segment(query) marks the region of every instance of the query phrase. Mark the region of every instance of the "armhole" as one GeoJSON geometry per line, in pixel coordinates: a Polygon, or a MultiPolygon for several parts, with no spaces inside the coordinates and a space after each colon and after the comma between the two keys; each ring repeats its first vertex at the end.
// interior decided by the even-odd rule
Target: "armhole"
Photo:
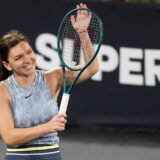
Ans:
{"type": "Polygon", "coordinates": [[[50,92],[50,93],[55,101],[57,102],[58,96],[56,95],[60,92],[57,90],[55,94],[52,93],[52,91],[51,87],[49,83],[51,82],[47,81],[47,72],[43,72],[44,80],[50,92]],[[58,92],[58,93],[57,93],[57,92],[58,92]]]}

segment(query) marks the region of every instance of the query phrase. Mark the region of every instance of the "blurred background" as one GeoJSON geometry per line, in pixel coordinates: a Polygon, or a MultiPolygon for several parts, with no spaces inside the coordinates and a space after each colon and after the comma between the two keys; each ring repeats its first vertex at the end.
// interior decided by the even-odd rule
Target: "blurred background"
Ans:
{"type": "MultiPolygon", "coordinates": [[[[64,160],[122,160],[159,160],[160,154],[160,102],[159,98],[160,92],[159,86],[160,76],[160,0],[85,0],[80,1],[76,0],[29,0],[25,1],[19,0],[0,0],[0,13],[1,17],[0,24],[0,36],[12,29],[19,30],[28,36],[35,51],[37,56],[37,69],[48,70],[59,65],[56,42],[58,28],[63,17],[68,11],[74,8],[80,2],[86,3],[88,7],[99,15],[102,19],[104,30],[104,37],[102,45],[98,55],[100,66],[100,70],[93,78],[82,84],[75,87],[70,100],[68,112],[68,124],[65,132],[60,133],[61,140],[60,144],[64,160]]],[[[6,147],[2,140],[0,140],[0,160],[3,160],[6,147]]]]}

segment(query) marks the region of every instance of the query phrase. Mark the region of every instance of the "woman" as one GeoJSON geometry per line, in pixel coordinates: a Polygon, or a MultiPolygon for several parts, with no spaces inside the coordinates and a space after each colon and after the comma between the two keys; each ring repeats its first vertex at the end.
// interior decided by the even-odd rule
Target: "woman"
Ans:
{"type": "MultiPolygon", "coordinates": [[[[0,132],[3,139],[7,146],[6,160],[62,160],[58,144],[59,142],[59,138],[57,132],[64,131],[67,117],[66,114],[58,114],[57,99],[63,83],[62,69],[60,67],[48,72],[44,72],[36,69],[36,56],[29,43],[27,38],[21,33],[17,31],[13,31],[4,35],[0,40],[1,75],[0,92],[0,132]]],[[[91,16],[86,12],[82,11],[77,13],[77,18],[72,17],[71,20],[73,26],[77,32],[82,43],[83,52],[87,54],[86,58],[93,53],[93,48],[87,32],[87,26],[89,23],[91,16]],[[82,21],[85,27],[77,28],[77,23],[81,23],[82,21]],[[88,38],[88,42],[83,44],[83,38],[88,38]]],[[[95,74],[98,70],[98,61],[96,58],[93,63],[82,73],[77,83],[83,82],[95,74]]],[[[67,71],[67,84],[70,84],[70,80],[76,76],[78,71],[67,71]]],[[[86,8],[86,4],[82,4],[77,5],[77,8],[86,8]]]]}

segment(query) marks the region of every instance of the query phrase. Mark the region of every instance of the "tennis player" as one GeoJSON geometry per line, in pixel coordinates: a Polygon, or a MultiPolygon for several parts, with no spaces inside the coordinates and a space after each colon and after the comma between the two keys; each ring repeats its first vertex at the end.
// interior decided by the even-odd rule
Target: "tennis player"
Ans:
{"type": "MultiPolygon", "coordinates": [[[[7,146],[7,151],[5,156],[5,160],[62,160],[61,153],[60,154],[58,132],[64,131],[67,120],[67,114],[58,114],[57,99],[63,83],[63,79],[61,67],[59,67],[51,71],[46,72],[36,69],[36,56],[26,36],[18,31],[13,30],[0,37],[0,74],[1,78],[0,87],[0,134],[7,146]]],[[[81,38],[87,34],[87,25],[90,18],[86,12],[79,11],[76,19],[72,19],[72,25],[76,27],[76,23],[83,22],[84,26],[81,30],[76,29],[81,38]]],[[[93,63],[83,72],[78,81],[78,83],[82,82],[88,79],[96,73],[99,67],[98,61],[96,58],[93,63]]],[[[88,43],[81,47],[90,54],[93,52],[93,48],[89,39],[88,43]]],[[[78,71],[67,71],[67,83],[70,84],[70,79],[76,76],[78,71]]],[[[86,8],[87,6],[81,3],[76,8],[86,8]]]]}

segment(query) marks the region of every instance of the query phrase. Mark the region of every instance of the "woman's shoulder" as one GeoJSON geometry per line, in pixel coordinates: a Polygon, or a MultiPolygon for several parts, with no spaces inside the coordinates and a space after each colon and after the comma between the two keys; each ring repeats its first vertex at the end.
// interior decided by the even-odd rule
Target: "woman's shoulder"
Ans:
{"type": "Polygon", "coordinates": [[[46,77],[54,78],[55,79],[56,78],[57,80],[59,76],[60,78],[62,75],[62,68],[61,67],[57,67],[55,68],[51,69],[53,70],[45,71],[45,73],[44,73],[46,77]]]}
{"type": "Polygon", "coordinates": [[[9,92],[9,91],[6,86],[9,85],[9,81],[8,80],[4,80],[4,81],[0,83],[0,95],[1,99],[6,99],[11,100],[11,96],[9,92]]]}

